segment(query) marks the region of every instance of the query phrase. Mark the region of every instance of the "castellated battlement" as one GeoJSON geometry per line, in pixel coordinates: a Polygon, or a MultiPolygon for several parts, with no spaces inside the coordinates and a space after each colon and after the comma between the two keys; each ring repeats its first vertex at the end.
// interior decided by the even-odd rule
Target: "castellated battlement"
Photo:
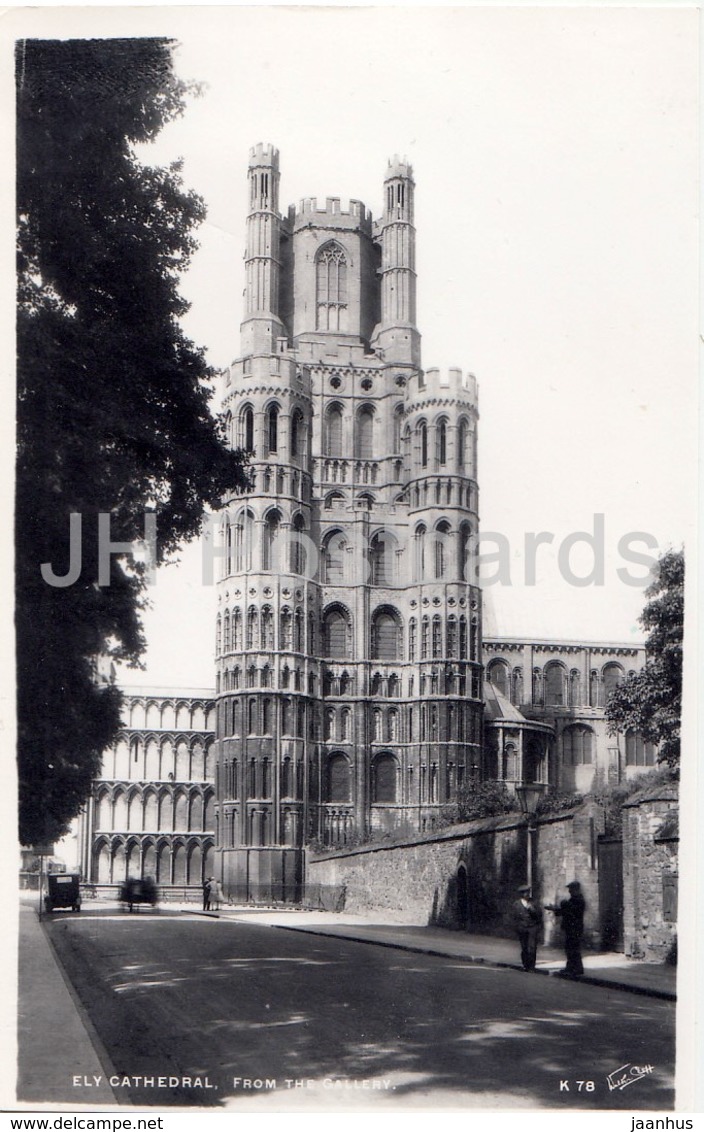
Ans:
{"type": "Polygon", "coordinates": [[[406,158],[400,159],[398,155],[394,155],[394,157],[389,160],[385,180],[389,180],[398,177],[402,177],[413,181],[413,168],[406,158]]]}
{"type": "Polygon", "coordinates": [[[261,388],[278,387],[288,387],[300,393],[310,394],[310,375],[305,369],[297,365],[295,359],[282,353],[278,354],[251,355],[236,359],[229,367],[222,372],[221,381],[223,396],[261,388]]]}
{"type": "Polygon", "coordinates": [[[457,367],[450,367],[446,370],[434,367],[416,372],[408,381],[408,398],[409,402],[452,397],[477,405],[478,389],[475,376],[457,367]]]}
{"type": "Polygon", "coordinates": [[[316,197],[302,199],[298,205],[289,207],[288,218],[291,225],[296,229],[309,225],[313,226],[361,229],[371,235],[372,213],[360,200],[350,199],[346,208],[340,197],[327,197],[323,208],[319,208],[316,197]]]}
{"type": "Polygon", "coordinates": [[[269,166],[277,170],[279,167],[279,150],[270,143],[261,143],[261,142],[250,148],[249,155],[249,168],[255,168],[261,166],[269,166]]]}

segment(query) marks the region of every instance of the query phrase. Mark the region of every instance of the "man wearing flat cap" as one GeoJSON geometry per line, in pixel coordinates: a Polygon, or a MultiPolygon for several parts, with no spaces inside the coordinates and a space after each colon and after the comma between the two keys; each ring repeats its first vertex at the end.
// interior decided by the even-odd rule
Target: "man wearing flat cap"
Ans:
{"type": "Polygon", "coordinates": [[[512,909],[512,922],[520,943],[522,964],[525,971],[534,971],[536,966],[536,959],[538,936],[542,926],[543,919],[542,912],[530,897],[531,891],[529,885],[522,885],[517,890],[518,898],[514,903],[512,909]]]}
{"type": "Polygon", "coordinates": [[[581,952],[585,906],[585,901],[581,891],[581,884],[577,881],[573,881],[566,886],[570,894],[569,899],[562,900],[559,905],[545,905],[548,909],[554,912],[561,920],[561,924],[564,935],[564,945],[566,957],[566,965],[562,974],[572,978],[577,978],[583,975],[584,971],[581,952]]]}

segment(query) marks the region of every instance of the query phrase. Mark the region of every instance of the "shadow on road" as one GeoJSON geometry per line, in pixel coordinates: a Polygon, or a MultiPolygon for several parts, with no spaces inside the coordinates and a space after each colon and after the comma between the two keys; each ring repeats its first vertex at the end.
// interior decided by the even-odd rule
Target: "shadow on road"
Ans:
{"type": "Polygon", "coordinates": [[[334,1108],[343,1092],[358,1105],[413,1103],[433,1094],[440,1106],[464,1108],[613,1108],[662,1110],[672,1108],[674,1012],[669,1004],[460,961],[413,955],[360,943],[279,931],[261,925],[116,913],[50,923],[53,944],[107,1050],[129,1102],[141,1105],[235,1106],[258,1093],[275,1093],[279,1108],[286,1108],[294,1092],[298,1105],[334,1108]],[[626,1062],[653,1069],[627,1089],[609,1092],[607,1077],[626,1062]],[[134,1082],[135,1076],[199,1078],[201,1083],[157,1090],[134,1082]],[[595,1082],[593,1090],[578,1092],[579,1080],[595,1082]]]}

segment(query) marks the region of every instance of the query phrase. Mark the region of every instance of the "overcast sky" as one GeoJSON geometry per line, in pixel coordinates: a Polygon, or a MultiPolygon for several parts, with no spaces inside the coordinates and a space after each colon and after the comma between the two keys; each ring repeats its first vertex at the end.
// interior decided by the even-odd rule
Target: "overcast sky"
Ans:
{"type": "MultiPolygon", "coordinates": [[[[416,182],[418,313],[425,367],[458,365],[476,374],[480,389],[480,518],[483,531],[501,533],[510,549],[511,584],[488,587],[485,632],[613,641],[642,639],[636,622],[644,591],[619,581],[619,540],[633,530],[651,534],[661,549],[691,539],[694,511],[697,355],[697,12],[692,8],[457,8],[214,8],[74,12],[81,35],[170,33],[179,39],[178,72],[206,84],[203,94],[162,137],[154,158],[184,157],[184,181],[204,196],[209,213],[184,291],[193,304],[186,326],[216,367],[237,356],[242,297],[248,148],[258,141],[273,142],[281,152],[281,207],[312,195],[362,199],[379,216],[386,160],[396,152],[413,162],[416,182]],[[556,548],[574,531],[594,531],[595,515],[604,515],[604,585],[574,586],[560,577],[556,548]],[[543,531],[555,537],[537,551],[536,585],[525,585],[525,533],[543,531]]],[[[147,624],[150,645],[146,673],[127,675],[129,682],[204,686],[213,685],[214,593],[200,583],[200,550],[195,546],[159,578],[147,624]]],[[[48,11],[21,14],[28,34],[69,34],[73,26],[48,11]]],[[[575,573],[589,573],[593,556],[582,547],[569,560],[575,573]]]]}

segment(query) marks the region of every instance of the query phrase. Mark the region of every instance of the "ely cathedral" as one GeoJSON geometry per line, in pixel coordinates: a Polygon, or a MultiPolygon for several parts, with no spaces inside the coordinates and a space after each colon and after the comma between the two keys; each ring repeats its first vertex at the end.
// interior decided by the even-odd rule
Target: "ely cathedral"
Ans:
{"type": "Polygon", "coordinates": [[[124,729],[106,755],[80,823],[81,870],[87,881],[107,887],[131,876],[150,875],[175,894],[199,888],[204,876],[215,875],[233,899],[299,899],[305,879],[305,846],[344,848],[376,834],[428,835],[450,811],[461,787],[487,779],[587,792],[599,782],[618,782],[654,764],[655,752],[635,733],[610,737],[602,711],[611,689],[646,660],[639,645],[482,637],[481,595],[475,573],[478,534],[477,389],[472,374],[422,368],[416,316],[414,184],[411,166],[394,158],[383,182],[383,213],[377,221],[360,201],[306,199],[283,215],[279,210],[279,154],[261,143],[249,153],[245,288],[240,357],[221,375],[220,406],[231,446],[249,452],[249,489],[224,500],[219,519],[215,689],[126,689],[124,729]]]}
{"type": "Polygon", "coordinates": [[[416,317],[414,184],[411,166],[394,159],[384,180],[384,212],[377,222],[362,202],[307,199],[283,217],[279,210],[279,151],[260,144],[250,154],[244,314],[240,356],[223,375],[222,401],[231,445],[250,451],[250,491],[224,501],[216,641],[218,847],[225,887],[242,881],[282,884],[299,872],[298,851],[306,840],[338,845],[373,830],[423,831],[464,782],[480,773],[482,745],[481,594],[467,566],[477,539],[477,389],[471,375],[422,369],[416,317]]]}

